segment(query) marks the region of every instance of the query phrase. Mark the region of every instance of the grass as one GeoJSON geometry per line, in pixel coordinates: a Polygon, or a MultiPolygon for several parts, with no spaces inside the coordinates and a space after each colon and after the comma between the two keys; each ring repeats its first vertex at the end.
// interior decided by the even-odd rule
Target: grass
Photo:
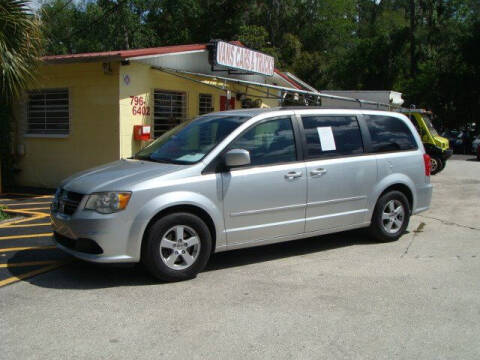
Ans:
{"type": "Polygon", "coordinates": [[[0,221],[8,219],[11,217],[9,214],[2,210],[5,208],[2,206],[0,206],[0,221]]]}

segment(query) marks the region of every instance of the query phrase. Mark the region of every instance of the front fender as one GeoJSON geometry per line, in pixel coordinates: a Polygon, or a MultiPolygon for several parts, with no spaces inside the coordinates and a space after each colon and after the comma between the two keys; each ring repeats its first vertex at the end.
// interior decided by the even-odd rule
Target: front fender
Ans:
{"type": "Polygon", "coordinates": [[[186,191],[175,191],[162,194],[146,202],[137,215],[134,220],[130,230],[128,247],[130,253],[140,260],[141,245],[146,228],[149,223],[159,212],[175,206],[184,205],[188,205],[197,207],[205,211],[212,219],[215,225],[216,233],[216,248],[225,246],[226,242],[222,209],[217,206],[212,200],[205,196],[194,192],[186,191]]]}

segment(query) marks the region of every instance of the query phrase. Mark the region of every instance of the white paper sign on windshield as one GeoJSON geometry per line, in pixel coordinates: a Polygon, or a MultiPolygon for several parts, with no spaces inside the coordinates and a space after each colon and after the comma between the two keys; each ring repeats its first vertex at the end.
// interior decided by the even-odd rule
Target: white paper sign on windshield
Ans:
{"type": "Polygon", "coordinates": [[[336,150],[336,146],[332,130],[332,127],[317,127],[317,131],[319,136],[322,151],[329,151],[336,150]]]}

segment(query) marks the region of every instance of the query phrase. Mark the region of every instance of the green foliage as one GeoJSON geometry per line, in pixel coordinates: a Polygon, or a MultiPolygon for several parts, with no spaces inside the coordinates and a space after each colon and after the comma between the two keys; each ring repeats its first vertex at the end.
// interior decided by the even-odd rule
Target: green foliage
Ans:
{"type": "Polygon", "coordinates": [[[6,103],[10,102],[19,95],[21,91],[26,85],[30,81],[35,77],[35,71],[38,60],[38,56],[41,50],[41,39],[40,28],[37,19],[31,14],[27,5],[27,1],[19,0],[0,0],[0,94],[1,98],[0,102],[6,103]]]}
{"type": "Polygon", "coordinates": [[[10,131],[11,117],[11,104],[35,77],[37,66],[41,52],[42,38],[38,19],[32,14],[27,5],[27,1],[19,0],[0,0],[0,162],[2,177],[2,185],[7,186],[12,184],[13,174],[13,159],[11,153],[11,135],[10,131]]]}
{"type": "Polygon", "coordinates": [[[480,106],[480,75],[479,34],[480,2],[476,0],[248,0],[236,1],[214,0],[93,0],[82,2],[63,0],[45,0],[40,13],[47,38],[46,47],[48,54],[136,48],[188,43],[204,43],[212,39],[239,40],[249,47],[265,52],[275,57],[277,67],[293,72],[318,89],[348,89],[371,90],[392,89],[404,92],[407,102],[432,109],[443,121],[457,127],[467,122],[479,121],[476,109],[480,106]]]}
{"type": "Polygon", "coordinates": [[[7,212],[3,211],[4,209],[4,207],[0,205],[0,221],[6,220],[10,218],[10,216],[7,212]]]}
{"type": "Polygon", "coordinates": [[[269,39],[269,35],[267,31],[263,26],[255,25],[244,25],[239,28],[238,40],[240,41],[248,47],[259,50],[265,49],[265,48],[269,47],[270,43],[269,39]]]}

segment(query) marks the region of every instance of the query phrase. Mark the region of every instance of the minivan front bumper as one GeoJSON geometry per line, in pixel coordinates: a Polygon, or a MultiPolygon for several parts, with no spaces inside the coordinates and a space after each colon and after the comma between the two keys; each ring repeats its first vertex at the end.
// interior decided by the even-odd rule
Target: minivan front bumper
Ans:
{"type": "Polygon", "coordinates": [[[115,214],[104,215],[96,213],[92,211],[81,211],[71,216],[52,211],[51,216],[51,221],[54,234],[53,238],[58,248],[80,259],[92,262],[105,263],[111,263],[138,262],[138,251],[130,248],[129,235],[132,222],[121,219],[115,214]]]}

